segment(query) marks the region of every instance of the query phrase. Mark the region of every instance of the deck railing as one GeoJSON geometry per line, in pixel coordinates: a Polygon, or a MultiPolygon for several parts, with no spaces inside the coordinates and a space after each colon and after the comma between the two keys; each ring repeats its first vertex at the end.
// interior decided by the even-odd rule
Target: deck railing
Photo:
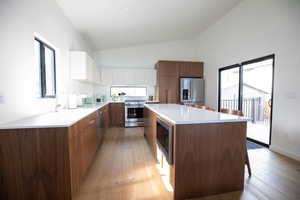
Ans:
{"type": "MultiPolygon", "coordinates": [[[[269,122],[269,111],[268,104],[264,102],[262,97],[258,97],[256,98],[244,98],[242,103],[242,107],[243,107],[242,111],[244,114],[244,116],[251,119],[253,123],[261,123],[268,124],[269,122]]],[[[238,99],[227,99],[221,101],[221,108],[226,108],[232,110],[238,110],[238,99]]]]}

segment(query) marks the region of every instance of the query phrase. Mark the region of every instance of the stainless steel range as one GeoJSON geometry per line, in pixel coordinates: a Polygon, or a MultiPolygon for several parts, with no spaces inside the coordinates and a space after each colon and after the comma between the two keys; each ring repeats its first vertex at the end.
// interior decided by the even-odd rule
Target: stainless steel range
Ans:
{"type": "Polygon", "coordinates": [[[131,127],[144,126],[144,114],[143,112],[144,108],[145,100],[125,100],[125,127],[131,127]]]}

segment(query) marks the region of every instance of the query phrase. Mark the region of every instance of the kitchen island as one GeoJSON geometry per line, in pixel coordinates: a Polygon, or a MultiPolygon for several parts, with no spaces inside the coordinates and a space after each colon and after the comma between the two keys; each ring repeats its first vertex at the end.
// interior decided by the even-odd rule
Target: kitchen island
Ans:
{"type": "Polygon", "coordinates": [[[149,104],[145,106],[145,136],[158,162],[158,168],[166,173],[169,182],[173,190],[174,199],[178,200],[205,196],[235,191],[244,189],[244,168],[246,156],[246,133],[247,119],[237,116],[199,109],[182,105],[172,104],[149,104]]]}

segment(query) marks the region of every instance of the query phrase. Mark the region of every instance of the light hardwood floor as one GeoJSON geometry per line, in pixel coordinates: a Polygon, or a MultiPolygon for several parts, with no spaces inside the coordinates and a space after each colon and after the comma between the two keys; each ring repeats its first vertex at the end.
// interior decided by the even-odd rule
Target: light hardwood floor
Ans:
{"type": "MultiPolygon", "coordinates": [[[[158,200],[163,199],[172,200],[172,193],[167,190],[162,181],[161,176],[156,169],[155,165],[155,161],[151,154],[150,149],[143,135],[143,128],[111,128],[106,135],[103,144],[98,152],[95,160],[75,200],[158,200]]],[[[200,200],[300,200],[300,163],[274,153],[267,149],[249,150],[250,161],[253,175],[250,179],[246,171],[245,176],[245,188],[243,192],[236,192],[213,196],[197,199],[200,200]]]]}

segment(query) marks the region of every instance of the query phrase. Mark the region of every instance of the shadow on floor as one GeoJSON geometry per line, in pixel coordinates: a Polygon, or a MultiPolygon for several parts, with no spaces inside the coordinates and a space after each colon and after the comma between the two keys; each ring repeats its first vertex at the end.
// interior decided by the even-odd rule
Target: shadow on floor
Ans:
{"type": "Polygon", "coordinates": [[[247,140],[246,146],[247,144],[247,150],[251,150],[255,149],[266,148],[262,146],[252,142],[248,141],[247,140]]]}

